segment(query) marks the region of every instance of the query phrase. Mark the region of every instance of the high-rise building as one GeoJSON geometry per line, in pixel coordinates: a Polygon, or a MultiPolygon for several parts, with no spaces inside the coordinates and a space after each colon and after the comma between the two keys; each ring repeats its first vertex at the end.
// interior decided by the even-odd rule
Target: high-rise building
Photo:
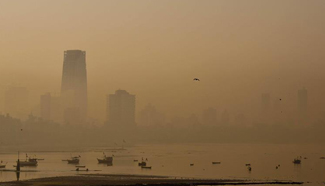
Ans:
{"type": "Polygon", "coordinates": [[[64,102],[63,108],[64,112],[68,111],[73,113],[77,116],[84,117],[82,118],[75,118],[78,120],[86,118],[87,114],[87,107],[88,103],[87,98],[87,81],[86,58],[86,52],[79,50],[68,50],[64,52],[64,57],[62,77],[61,92],[61,96],[63,104],[64,102]],[[80,114],[76,114],[77,112],[80,114]]]}
{"type": "Polygon", "coordinates": [[[61,98],[57,96],[52,96],[51,93],[47,93],[43,95],[41,95],[40,100],[40,114],[41,118],[45,120],[49,120],[61,123],[63,119],[63,112],[61,102],[61,98]]]}
{"type": "Polygon", "coordinates": [[[149,126],[160,126],[164,124],[165,124],[165,115],[159,112],[156,108],[156,107],[150,104],[147,104],[144,109],[140,111],[138,121],[140,125],[149,126]]]}
{"type": "Polygon", "coordinates": [[[117,127],[131,127],[135,126],[135,95],[130,95],[127,91],[123,90],[118,90],[114,93],[116,94],[111,94],[107,96],[107,119],[110,126],[117,127]]]}
{"type": "Polygon", "coordinates": [[[28,116],[30,111],[28,97],[29,99],[29,93],[26,87],[12,86],[11,86],[6,90],[5,94],[5,98],[4,109],[5,113],[7,113],[16,118],[23,119],[27,119],[28,116]]]}
{"type": "Polygon", "coordinates": [[[301,88],[303,89],[298,90],[298,110],[300,114],[306,114],[307,110],[308,98],[308,93],[306,89],[305,88],[301,88]]]}

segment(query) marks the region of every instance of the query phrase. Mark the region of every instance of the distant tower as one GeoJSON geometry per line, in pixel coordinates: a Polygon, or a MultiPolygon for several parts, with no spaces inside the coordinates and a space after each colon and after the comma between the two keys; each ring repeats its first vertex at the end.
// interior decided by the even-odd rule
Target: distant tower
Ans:
{"type": "Polygon", "coordinates": [[[308,93],[306,89],[305,88],[301,88],[303,89],[298,90],[298,110],[300,114],[306,114],[307,110],[308,97],[308,93]]]}
{"type": "Polygon", "coordinates": [[[84,118],[79,118],[77,120],[86,118],[87,114],[87,82],[86,59],[86,52],[79,50],[68,50],[64,52],[63,72],[62,74],[61,95],[64,105],[64,111],[68,116],[70,112],[75,113],[73,114],[84,118]]]}
{"type": "Polygon", "coordinates": [[[111,94],[107,96],[107,118],[110,125],[116,127],[131,127],[135,126],[135,95],[130,95],[127,91],[123,90],[118,90],[114,93],[116,94],[111,94]]]}

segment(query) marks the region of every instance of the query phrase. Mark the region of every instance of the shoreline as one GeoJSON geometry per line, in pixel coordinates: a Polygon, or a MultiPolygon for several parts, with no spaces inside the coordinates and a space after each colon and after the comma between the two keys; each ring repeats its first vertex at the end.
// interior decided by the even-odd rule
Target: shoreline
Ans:
{"type": "Polygon", "coordinates": [[[32,179],[28,180],[18,181],[1,182],[1,185],[6,186],[47,186],[56,185],[61,186],[65,185],[74,186],[80,186],[84,185],[91,186],[110,186],[114,185],[133,186],[160,186],[164,185],[177,186],[210,185],[264,185],[268,184],[277,185],[300,185],[304,182],[287,181],[269,180],[251,180],[229,179],[206,179],[184,178],[179,178],[163,176],[132,175],[114,174],[82,174],[75,176],[65,176],[51,177],[32,179]]]}

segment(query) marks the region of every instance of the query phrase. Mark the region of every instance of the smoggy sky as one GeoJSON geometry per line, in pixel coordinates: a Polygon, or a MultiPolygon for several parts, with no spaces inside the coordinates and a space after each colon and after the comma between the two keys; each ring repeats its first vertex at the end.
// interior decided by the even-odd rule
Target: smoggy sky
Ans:
{"type": "Polygon", "coordinates": [[[104,119],[106,99],[106,95],[120,88],[136,95],[137,103],[137,111],[141,110],[147,103],[151,103],[169,116],[178,115],[201,114],[202,108],[215,107],[219,114],[224,108],[234,113],[255,114],[259,108],[261,93],[266,92],[271,93],[272,99],[281,97],[288,110],[295,109],[297,100],[296,95],[299,88],[306,87],[309,95],[309,108],[316,113],[323,113],[325,101],[325,50],[325,0],[284,0],[280,1],[266,0],[167,0],[155,1],[143,0],[139,1],[107,0],[0,0],[0,77],[1,105],[3,105],[3,92],[8,85],[19,85],[29,87],[32,107],[39,103],[39,95],[46,92],[59,93],[60,89],[63,58],[63,51],[71,49],[85,50],[87,58],[89,105],[89,116],[104,119]],[[192,82],[193,77],[201,78],[201,82],[192,82]]]}

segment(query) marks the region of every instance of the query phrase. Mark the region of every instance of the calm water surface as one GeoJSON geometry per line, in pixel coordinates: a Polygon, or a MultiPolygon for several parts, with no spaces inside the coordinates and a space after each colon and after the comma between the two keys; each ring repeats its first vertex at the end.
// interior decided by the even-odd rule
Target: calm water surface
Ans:
{"type": "MultiPolygon", "coordinates": [[[[26,152],[30,155],[35,155],[39,158],[46,159],[43,161],[39,161],[39,165],[35,168],[27,167],[23,167],[22,170],[34,170],[38,172],[22,172],[20,175],[20,180],[44,177],[55,176],[62,176],[82,174],[87,172],[75,172],[75,165],[68,164],[62,160],[78,155],[82,156],[79,165],[85,165],[90,171],[86,173],[121,174],[164,175],[165,176],[228,179],[285,180],[302,181],[307,183],[303,185],[325,185],[325,161],[319,158],[325,155],[325,145],[253,145],[246,144],[242,145],[234,144],[169,144],[167,145],[139,145],[132,147],[126,147],[125,150],[113,150],[109,148],[101,148],[101,147],[70,152],[66,151],[60,152],[26,152]],[[114,154],[113,166],[109,166],[102,164],[98,164],[96,158],[102,158],[102,151],[109,155],[114,154]],[[148,158],[147,165],[152,166],[152,170],[141,169],[134,160],[140,160],[143,158],[148,158]],[[302,159],[301,165],[293,165],[292,160],[298,156],[307,157],[307,159],[302,159]],[[244,164],[250,163],[252,167],[251,173],[244,164]],[[212,161],[218,161],[222,163],[214,166],[212,161]],[[275,169],[277,165],[281,165],[279,169],[275,169]],[[189,165],[194,163],[194,167],[189,165]]],[[[17,158],[17,153],[1,152],[0,159],[7,163],[7,169],[14,169],[15,162],[17,158]]],[[[13,172],[8,172],[0,171],[0,181],[5,181],[16,180],[16,174],[13,172]]],[[[23,159],[25,152],[21,152],[21,159],[23,159]]]]}

